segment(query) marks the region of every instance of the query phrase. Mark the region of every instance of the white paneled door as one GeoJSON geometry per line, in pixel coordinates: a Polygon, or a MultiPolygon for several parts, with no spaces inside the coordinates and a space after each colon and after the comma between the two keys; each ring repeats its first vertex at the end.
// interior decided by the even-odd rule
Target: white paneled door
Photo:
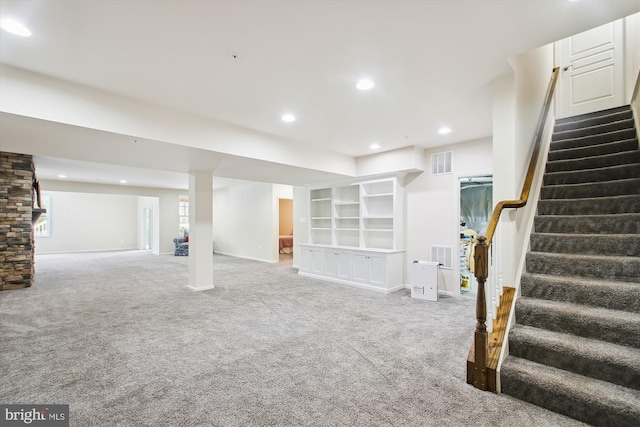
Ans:
{"type": "Polygon", "coordinates": [[[573,116],[616,107],[624,105],[623,56],[623,21],[619,20],[576,35],[560,41],[556,44],[558,65],[561,69],[561,77],[558,85],[557,102],[557,118],[573,116]]]}

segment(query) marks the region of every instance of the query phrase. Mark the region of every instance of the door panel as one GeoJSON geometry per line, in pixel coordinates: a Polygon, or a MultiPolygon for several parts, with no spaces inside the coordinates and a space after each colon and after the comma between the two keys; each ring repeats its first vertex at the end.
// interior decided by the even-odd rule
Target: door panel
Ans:
{"type": "Polygon", "coordinates": [[[624,42],[623,37],[623,21],[619,20],[576,35],[560,41],[556,45],[558,50],[557,61],[562,71],[558,86],[557,100],[558,118],[567,117],[616,107],[624,105],[623,55],[624,42]]]}

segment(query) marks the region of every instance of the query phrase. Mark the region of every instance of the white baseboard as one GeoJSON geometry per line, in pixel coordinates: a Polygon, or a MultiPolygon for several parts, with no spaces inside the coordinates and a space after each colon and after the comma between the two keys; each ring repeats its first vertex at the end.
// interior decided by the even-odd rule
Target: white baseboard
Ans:
{"type": "Polygon", "coordinates": [[[63,254],[86,253],[109,252],[141,251],[150,253],[152,252],[137,248],[119,248],[117,249],[99,249],[83,250],[61,251],[49,251],[43,252],[35,251],[35,255],[44,255],[63,254]]]}
{"type": "Polygon", "coordinates": [[[217,251],[214,253],[218,254],[237,258],[244,259],[261,262],[270,263],[276,263],[280,261],[266,260],[258,258],[244,256],[223,252],[217,251]]]}
{"type": "Polygon", "coordinates": [[[214,285],[210,285],[208,286],[197,287],[187,286],[187,289],[197,292],[202,291],[214,289],[214,285]]]}
{"type": "Polygon", "coordinates": [[[300,276],[308,277],[325,281],[342,284],[359,288],[370,290],[387,294],[403,289],[406,285],[400,285],[389,288],[382,288],[374,286],[361,283],[354,282],[341,279],[328,277],[323,275],[318,275],[310,273],[298,271],[300,276]]]}

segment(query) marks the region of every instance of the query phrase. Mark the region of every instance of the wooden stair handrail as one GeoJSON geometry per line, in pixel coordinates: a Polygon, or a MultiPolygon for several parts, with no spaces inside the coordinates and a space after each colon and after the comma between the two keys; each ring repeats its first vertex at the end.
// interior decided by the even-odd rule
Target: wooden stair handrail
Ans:
{"type": "MultiPolygon", "coordinates": [[[[474,356],[473,371],[468,377],[476,388],[484,390],[494,388],[493,386],[488,386],[487,377],[487,367],[489,351],[488,334],[486,324],[487,311],[486,304],[485,284],[489,271],[489,249],[500,217],[503,210],[509,208],[520,208],[527,204],[536,169],[546,122],[551,105],[559,73],[559,67],[555,67],[550,80],[544,102],[542,112],[539,118],[535,135],[534,146],[519,200],[505,200],[498,202],[494,209],[484,236],[480,236],[475,247],[474,259],[475,267],[475,274],[478,284],[476,307],[476,314],[477,322],[474,334],[474,356]]],[[[489,391],[497,392],[494,389],[489,391]]]]}

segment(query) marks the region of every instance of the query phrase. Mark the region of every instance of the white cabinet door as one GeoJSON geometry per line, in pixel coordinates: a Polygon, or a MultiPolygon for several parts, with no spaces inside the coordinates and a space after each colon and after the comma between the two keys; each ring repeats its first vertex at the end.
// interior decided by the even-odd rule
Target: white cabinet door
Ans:
{"type": "Polygon", "coordinates": [[[304,272],[316,274],[324,274],[325,270],[324,254],[324,250],[321,248],[307,247],[303,246],[301,249],[302,255],[302,261],[300,266],[300,270],[304,272]]]}
{"type": "Polygon", "coordinates": [[[332,277],[336,278],[338,275],[338,251],[333,249],[325,249],[325,275],[328,277],[332,277]]]}
{"type": "Polygon", "coordinates": [[[312,253],[313,261],[313,266],[311,272],[315,274],[323,274],[325,273],[324,250],[320,248],[312,248],[313,255],[312,253]]]}
{"type": "Polygon", "coordinates": [[[378,287],[386,287],[386,265],[387,259],[385,254],[380,254],[378,253],[353,251],[352,256],[353,274],[352,279],[353,281],[378,287]]]}
{"type": "Polygon", "coordinates": [[[369,282],[371,285],[384,287],[386,284],[386,256],[372,253],[368,255],[369,267],[369,282]]]}
{"type": "Polygon", "coordinates": [[[311,272],[313,268],[313,250],[308,247],[301,247],[301,263],[299,269],[304,272],[311,272]]]}
{"type": "Polygon", "coordinates": [[[351,280],[351,262],[352,264],[351,257],[351,252],[346,250],[339,250],[337,257],[337,277],[344,280],[351,280]]]}
{"type": "Polygon", "coordinates": [[[347,250],[337,249],[325,249],[325,276],[337,278],[344,280],[351,280],[351,252],[347,250]]]}
{"type": "Polygon", "coordinates": [[[352,254],[353,270],[352,280],[355,282],[364,283],[368,283],[369,279],[369,266],[368,253],[364,252],[358,252],[354,251],[352,254]]]}

